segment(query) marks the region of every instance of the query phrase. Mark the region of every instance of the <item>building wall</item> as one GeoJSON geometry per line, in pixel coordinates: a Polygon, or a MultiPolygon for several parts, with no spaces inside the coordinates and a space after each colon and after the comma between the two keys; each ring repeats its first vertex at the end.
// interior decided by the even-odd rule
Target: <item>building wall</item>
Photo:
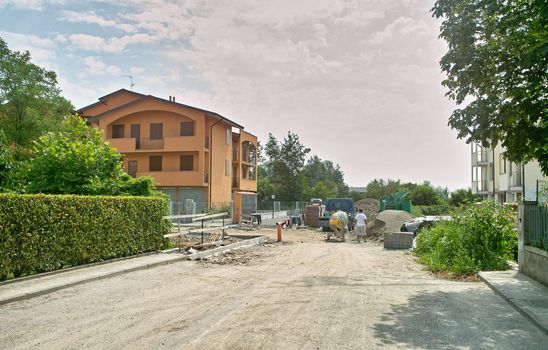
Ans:
{"type": "Polygon", "coordinates": [[[524,174],[525,194],[524,199],[527,201],[537,201],[536,195],[537,187],[537,180],[542,181],[548,182],[548,177],[543,176],[538,161],[533,161],[526,164],[525,167],[524,174]]]}
{"type": "MultiPolygon", "coordinates": [[[[132,160],[137,162],[136,176],[151,176],[159,188],[170,195],[173,202],[195,197],[212,204],[226,203],[232,201],[232,190],[241,190],[232,186],[233,165],[232,160],[232,123],[209,114],[206,112],[169,101],[132,93],[126,91],[112,95],[96,105],[80,110],[82,116],[100,117],[89,121],[95,126],[102,130],[106,140],[123,155],[123,167],[129,172],[129,164],[132,160]],[[152,123],[163,123],[162,139],[150,140],[150,127],[152,123]],[[185,121],[194,121],[194,136],[180,136],[181,123],[185,121]],[[181,171],[181,155],[193,155],[193,171],[181,171]],[[162,156],[162,171],[150,171],[149,166],[150,156],[162,156]],[[112,125],[124,125],[124,138],[113,138],[112,125]],[[131,135],[131,124],[140,124],[140,136],[138,142],[131,135]],[[225,164],[228,164],[228,175],[225,171],[225,164]],[[227,129],[229,138],[227,143],[227,129]]],[[[235,147],[241,148],[241,142],[249,141],[257,148],[257,137],[240,129],[241,139],[235,147]]],[[[238,179],[242,190],[257,192],[256,180],[238,179]]],[[[256,170],[256,164],[247,164],[248,169],[252,165],[256,170]]],[[[241,176],[240,165],[236,172],[241,176]]]]}
{"type": "Polygon", "coordinates": [[[472,192],[481,195],[486,199],[494,199],[498,202],[515,202],[524,199],[530,201],[536,200],[536,188],[537,180],[548,181],[548,178],[542,175],[538,162],[534,161],[524,165],[512,163],[504,158],[504,148],[498,144],[494,149],[484,149],[485,157],[480,157],[476,151],[476,146],[472,145],[472,192]],[[481,186],[478,182],[482,182],[481,186]],[[523,194],[525,188],[525,196],[523,194]]]}
{"type": "Polygon", "coordinates": [[[212,146],[210,151],[212,159],[210,171],[210,182],[212,187],[211,196],[211,203],[225,203],[231,201],[232,183],[232,173],[231,162],[232,142],[231,137],[227,145],[226,142],[226,134],[228,129],[231,136],[231,127],[228,123],[220,122],[213,126],[211,137],[212,146]],[[225,173],[225,165],[228,161],[229,168],[228,177],[225,173]]]}

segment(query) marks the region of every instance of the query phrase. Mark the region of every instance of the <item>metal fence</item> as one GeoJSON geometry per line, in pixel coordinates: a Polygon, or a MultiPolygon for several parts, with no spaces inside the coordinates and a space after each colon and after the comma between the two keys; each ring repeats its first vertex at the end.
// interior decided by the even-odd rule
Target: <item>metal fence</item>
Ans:
{"type": "Polygon", "coordinates": [[[170,202],[169,209],[171,215],[188,215],[206,213],[211,214],[223,212],[228,212],[230,217],[232,217],[233,206],[233,202],[223,202],[213,203],[210,209],[207,202],[195,201],[191,199],[186,201],[178,202],[170,202]]]}
{"type": "Polygon", "coordinates": [[[280,211],[297,210],[303,212],[308,202],[302,201],[263,201],[257,201],[257,209],[263,211],[280,211]]]}
{"type": "Polygon", "coordinates": [[[524,241],[525,245],[533,246],[548,251],[548,207],[536,205],[524,205],[524,241]]]}

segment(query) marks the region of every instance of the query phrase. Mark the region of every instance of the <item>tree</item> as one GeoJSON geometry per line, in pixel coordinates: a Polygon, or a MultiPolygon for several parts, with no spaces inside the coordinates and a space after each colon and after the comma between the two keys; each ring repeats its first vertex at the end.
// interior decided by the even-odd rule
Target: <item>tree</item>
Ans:
{"type": "Polygon", "coordinates": [[[306,186],[306,181],[301,173],[305,163],[306,157],[310,150],[301,143],[298,136],[292,132],[288,132],[282,143],[279,143],[271,133],[264,149],[267,160],[264,164],[265,174],[274,188],[274,193],[279,200],[290,201],[302,200],[303,196],[303,192],[306,186]]]}
{"type": "Polygon", "coordinates": [[[5,136],[2,130],[0,130],[0,191],[10,189],[12,185],[11,181],[13,172],[16,165],[15,156],[15,152],[13,148],[8,144],[5,136]]]}
{"type": "Polygon", "coordinates": [[[318,181],[313,188],[308,188],[305,194],[307,199],[314,198],[320,198],[324,200],[330,198],[337,197],[336,186],[324,183],[323,181],[318,181]]]}
{"type": "Polygon", "coordinates": [[[452,205],[456,206],[460,206],[473,203],[474,202],[482,200],[479,196],[472,194],[471,190],[472,189],[469,188],[465,189],[458,189],[452,192],[449,201],[452,205]]]}
{"type": "Polygon", "coordinates": [[[410,198],[413,205],[422,205],[427,206],[432,205],[436,205],[440,203],[440,199],[438,194],[434,188],[426,184],[422,184],[417,186],[410,194],[410,198]]]}
{"type": "MultiPolygon", "coordinates": [[[[319,183],[322,182],[327,186],[332,197],[343,197],[348,195],[348,187],[344,181],[344,175],[338,164],[334,165],[332,161],[326,160],[321,160],[318,156],[314,155],[307,162],[303,170],[304,175],[307,179],[308,187],[313,188],[319,183]]],[[[324,199],[329,197],[319,197],[324,199]]]]}
{"type": "Polygon", "coordinates": [[[151,178],[143,178],[133,179],[123,171],[120,154],[103,140],[101,131],[87,126],[79,116],[71,116],[63,122],[61,130],[57,132],[50,132],[40,137],[35,143],[27,177],[27,191],[33,193],[100,195],[150,195],[156,194],[151,178]]]}
{"type": "Polygon", "coordinates": [[[400,180],[394,180],[390,179],[386,180],[382,179],[375,179],[369,183],[366,188],[367,197],[372,198],[380,199],[381,197],[386,196],[392,195],[397,192],[401,190],[407,192],[405,188],[401,184],[400,180]]]}
{"type": "Polygon", "coordinates": [[[27,147],[31,145],[33,140],[46,131],[53,130],[59,125],[63,117],[70,114],[73,109],[72,105],[60,95],[60,90],[57,85],[56,74],[32,63],[29,51],[21,52],[9,50],[5,42],[0,37],[0,125],[5,132],[8,140],[19,147],[27,147]]]}
{"type": "Polygon", "coordinates": [[[449,125],[458,132],[458,138],[465,138],[467,142],[478,142],[486,146],[500,144],[506,149],[506,159],[520,163],[537,159],[544,174],[548,175],[548,85],[546,79],[548,68],[548,3],[544,0],[488,1],[478,0],[437,0],[432,10],[433,17],[443,18],[440,37],[447,41],[449,49],[440,62],[442,70],[448,74],[442,84],[448,88],[447,96],[461,106],[453,111],[449,119],[449,125]]]}

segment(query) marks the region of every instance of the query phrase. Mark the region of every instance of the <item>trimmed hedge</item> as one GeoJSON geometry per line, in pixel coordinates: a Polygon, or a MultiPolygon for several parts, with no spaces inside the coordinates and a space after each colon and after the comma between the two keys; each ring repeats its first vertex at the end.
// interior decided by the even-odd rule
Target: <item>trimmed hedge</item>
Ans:
{"type": "Polygon", "coordinates": [[[160,218],[167,213],[167,204],[162,197],[125,197],[58,195],[28,195],[0,194],[0,280],[89,263],[161,249],[168,243],[162,236],[169,231],[169,223],[160,218]]]}

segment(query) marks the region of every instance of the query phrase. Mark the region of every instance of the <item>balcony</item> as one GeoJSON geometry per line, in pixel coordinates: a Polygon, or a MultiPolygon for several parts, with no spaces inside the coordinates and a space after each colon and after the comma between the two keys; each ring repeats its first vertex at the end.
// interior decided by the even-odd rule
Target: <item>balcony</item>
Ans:
{"type": "Polygon", "coordinates": [[[510,178],[510,187],[522,187],[523,184],[522,179],[522,174],[520,173],[513,173],[510,178]]]}
{"type": "Polygon", "coordinates": [[[138,138],[115,138],[105,140],[108,142],[121,153],[126,153],[140,151],[160,150],[175,151],[198,151],[203,149],[197,137],[166,137],[162,139],[138,138]]]}
{"type": "Polygon", "coordinates": [[[476,152],[473,152],[472,155],[472,160],[473,164],[482,165],[486,165],[490,163],[491,161],[489,155],[490,153],[487,151],[480,151],[476,152]]]}
{"type": "Polygon", "coordinates": [[[163,139],[138,138],[140,139],[134,139],[135,141],[135,148],[139,150],[151,150],[164,149],[164,139],[163,139]]]}
{"type": "Polygon", "coordinates": [[[107,139],[106,141],[114,148],[120,153],[124,153],[133,152],[136,150],[136,144],[135,139],[129,138],[114,138],[112,139],[107,139]]]}
{"type": "Polygon", "coordinates": [[[169,171],[148,172],[137,172],[136,176],[149,176],[153,178],[157,186],[167,186],[171,187],[176,186],[207,186],[206,176],[208,176],[201,171],[177,171],[173,170],[169,171]]]}
{"type": "Polygon", "coordinates": [[[485,180],[482,181],[473,181],[472,184],[472,189],[475,190],[475,193],[489,192],[489,181],[485,180]]]}

